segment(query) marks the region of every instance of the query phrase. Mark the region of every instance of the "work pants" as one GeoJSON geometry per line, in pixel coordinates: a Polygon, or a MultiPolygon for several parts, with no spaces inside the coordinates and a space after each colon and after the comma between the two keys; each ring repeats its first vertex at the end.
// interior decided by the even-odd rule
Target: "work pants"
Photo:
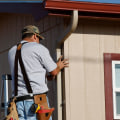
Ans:
{"type": "MultiPolygon", "coordinates": [[[[36,114],[32,112],[31,111],[30,109],[32,105],[34,102],[33,100],[22,100],[24,101],[20,101],[16,103],[17,110],[18,112],[19,120],[38,120],[36,118],[36,114]]],[[[49,120],[52,120],[52,118],[51,116],[49,120]]],[[[48,101],[48,105],[49,105],[49,101],[48,101]]],[[[47,99],[48,100],[48,97],[47,99]]]]}

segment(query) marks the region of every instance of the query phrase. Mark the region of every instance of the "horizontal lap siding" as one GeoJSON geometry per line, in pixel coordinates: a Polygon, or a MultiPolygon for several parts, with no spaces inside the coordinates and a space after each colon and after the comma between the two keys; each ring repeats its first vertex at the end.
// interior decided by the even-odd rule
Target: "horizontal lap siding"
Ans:
{"type": "Polygon", "coordinates": [[[65,76],[66,88],[65,86],[66,96],[67,94],[66,102],[67,120],[74,120],[72,119],[79,120],[105,120],[105,99],[104,94],[105,96],[104,89],[104,68],[103,57],[103,53],[120,53],[120,22],[101,21],[91,20],[79,20],[79,25],[77,29],[66,41],[64,45],[65,57],[69,59],[69,67],[64,71],[66,72],[65,76]]]}

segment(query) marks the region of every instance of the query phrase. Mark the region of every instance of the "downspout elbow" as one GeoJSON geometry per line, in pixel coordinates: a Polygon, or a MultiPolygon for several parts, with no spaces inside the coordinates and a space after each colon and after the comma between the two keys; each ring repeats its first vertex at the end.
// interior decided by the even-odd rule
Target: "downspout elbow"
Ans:
{"type": "Polygon", "coordinates": [[[60,47],[64,42],[72,33],[73,32],[76,30],[78,23],[78,10],[73,10],[70,23],[68,27],[66,29],[61,36],[60,36],[58,41],[59,41],[57,48],[61,48],[60,47]]]}

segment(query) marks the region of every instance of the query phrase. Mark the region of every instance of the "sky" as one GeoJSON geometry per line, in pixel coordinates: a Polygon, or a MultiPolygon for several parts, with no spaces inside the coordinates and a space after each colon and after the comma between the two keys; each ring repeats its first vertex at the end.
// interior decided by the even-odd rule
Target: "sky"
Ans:
{"type": "MultiPolygon", "coordinates": [[[[91,2],[103,3],[107,3],[120,4],[120,0],[69,0],[72,1],[78,1],[91,2]]],[[[0,4],[2,2],[19,2],[17,3],[22,2],[35,2],[33,3],[37,2],[35,3],[40,2],[45,1],[43,0],[0,0],[0,4]]]]}
{"type": "Polygon", "coordinates": [[[120,4],[120,0],[71,0],[74,1],[79,1],[92,2],[105,3],[111,3],[116,4],[120,4]]]}

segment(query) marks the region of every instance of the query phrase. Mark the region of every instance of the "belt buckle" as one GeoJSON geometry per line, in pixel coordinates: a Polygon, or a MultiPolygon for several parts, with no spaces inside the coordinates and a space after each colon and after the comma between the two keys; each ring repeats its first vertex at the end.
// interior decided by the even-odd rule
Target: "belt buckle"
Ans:
{"type": "Polygon", "coordinates": [[[34,96],[33,93],[30,93],[29,96],[32,97],[34,96]]]}

